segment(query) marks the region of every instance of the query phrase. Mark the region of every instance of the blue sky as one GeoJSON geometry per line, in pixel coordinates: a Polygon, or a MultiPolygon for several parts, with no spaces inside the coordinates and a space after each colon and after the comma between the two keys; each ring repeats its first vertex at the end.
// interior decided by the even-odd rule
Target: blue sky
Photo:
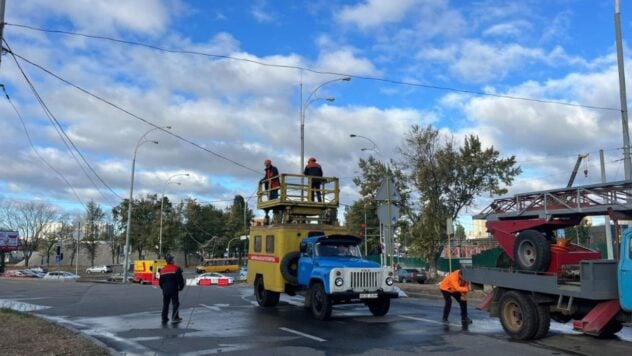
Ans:
{"type": "MultiPolygon", "coordinates": [[[[305,98],[322,83],[342,76],[313,73],[309,70],[353,76],[350,82],[337,81],[322,87],[314,98],[335,97],[335,102],[313,101],[306,112],[305,155],[318,157],[327,175],[341,177],[344,204],[359,198],[351,180],[368,142],[349,138],[350,133],[367,136],[377,143],[382,159],[399,158],[396,149],[411,124],[432,125],[460,140],[467,134],[475,134],[505,155],[515,155],[524,172],[515,182],[511,194],[565,186],[578,153],[591,153],[576,180],[576,186],[600,182],[598,149],[605,149],[607,180],[623,180],[622,140],[614,29],[614,1],[457,1],[435,0],[293,1],[81,1],[7,0],[5,36],[14,53],[158,126],[170,125],[174,134],[229,159],[224,159],[162,132],[149,134],[161,143],[138,149],[135,192],[140,194],[165,192],[172,199],[194,198],[220,206],[238,194],[250,196],[263,171],[263,160],[269,157],[282,172],[300,172],[300,84],[305,98]],[[40,31],[23,27],[65,31],[131,41],[158,47],[231,57],[235,59],[166,52],[112,41],[40,31]],[[510,99],[505,96],[569,103],[579,106],[510,99]],[[170,176],[187,172],[190,176],[176,179],[180,184],[165,185],[170,176]],[[253,62],[285,66],[290,68],[263,66],[253,62]],[[467,91],[497,95],[471,95],[467,91]]],[[[0,101],[0,199],[42,199],[67,209],[81,209],[81,203],[93,199],[108,209],[129,193],[131,161],[137,140],[152,127],[73,88],[25,62],[19,61],[51,112],[94,169],[116,194],[112,194],[91,172],[85,174],[67,150],[22,77],[11,56],[4,55],[0,69],[0,77],[25,123],[35,145],[34,152],[12,107],[6,100],[0,101]],[[38,155],[59,171],[52,172],[38,155]]],[[[632,35],[632,5],[624,1],[621,8],[624,41],[632,35]]],[[[483,197],[464,214],[476,214],[490,197],[483,197]]],[[[630,49],[625,42],[626,63],[630,63],[630,49]]]]}

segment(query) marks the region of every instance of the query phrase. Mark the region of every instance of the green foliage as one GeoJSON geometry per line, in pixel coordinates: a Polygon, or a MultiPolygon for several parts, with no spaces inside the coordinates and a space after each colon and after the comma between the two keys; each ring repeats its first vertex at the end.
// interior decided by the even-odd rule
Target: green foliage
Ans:
{"type": "Polygon", "coordinates": [[[590,244],[591,234],[591,225],[588,219],[582,219],[580,224],[570,227],[564,229],[564,236],[569,240],[584,246],[588,246],[590,244]]]}
{"type": "Polygon", "coordinates": [[[463,208],[472,204],[475,198],[483,192],[487,192],[493,195],[503,194],[507,192],[506,188],[521,171],[520,167],[515,167],[515,157],[501,158],[499,152],[492,147],[483,148],[478,137],[473,135],[466,136],[462,146],[458,147],[453,137],[429,126],[425,128],[414,125],[405,136],[403,145],[399,149],[402,158],[399,164],[406,172],[418,195],[419,205],[423,216],[413,222],[412,234],[414,240],[412,246],[429,260],[431,267],[436,267],[436,263],[447,240],[446,229],[447,218],[455,219],[463,208]]]}

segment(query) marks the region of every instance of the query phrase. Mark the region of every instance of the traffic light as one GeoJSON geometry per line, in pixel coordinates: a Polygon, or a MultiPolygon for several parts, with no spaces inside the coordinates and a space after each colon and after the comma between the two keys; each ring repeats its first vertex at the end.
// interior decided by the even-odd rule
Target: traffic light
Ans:
{"type": "Polygon", "coordinates": [[[63,253],[61,253],[60,256],[60,261],[63,260],[63,253]]]}
{"type": "Polygon", "coordinates": [[[60,246],[56,246],[56,255],[60,255],[61,253],[61,248],[60,246]]]}
{"type": "Polygon", "coordinates": [[[359,233],[359,237],[363,237],[364,235],[364,231],[361,230],[359,233]]]}

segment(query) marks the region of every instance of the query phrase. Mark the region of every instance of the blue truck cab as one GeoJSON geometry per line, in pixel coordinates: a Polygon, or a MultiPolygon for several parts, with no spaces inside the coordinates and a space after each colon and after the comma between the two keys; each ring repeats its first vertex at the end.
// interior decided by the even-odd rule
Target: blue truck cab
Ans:
{"type": "Polygon", "coordinates": [[[320,320],[324,320],[330,318],[333,304],[365,303],[374,316],[384,316],[390,308],[390,299],[397,298],[398,294],[393,285],[393,272],[391,268],[382,267],[377,263],[363,259],[359,250],[360,238],[350,235],[320,235],[306,238],[301,242],[297,265],[297,277],[296,282],[299,289],[306,291],[305,298],[306,307],[310,308],[314,317],[320,320]]]}
{"type": "Polygon", "coordinates": [[[621,241],[620,256],[618,270],[618,279],[619,301],[622,309],[628,312],[632,312],[632,229],[627,229],[624,233],[621,241]]]}

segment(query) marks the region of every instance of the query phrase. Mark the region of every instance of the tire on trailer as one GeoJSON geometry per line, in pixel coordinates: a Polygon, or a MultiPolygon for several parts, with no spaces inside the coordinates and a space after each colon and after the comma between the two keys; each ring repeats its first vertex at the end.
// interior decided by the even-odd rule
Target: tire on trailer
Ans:
{"type": "Polygon", "coordinates": [[[551,319],[551,315],[548,305],[538,304],[536,306],[537,316],[538,320],[537,321],[537,326],[536,331],[533,337],[534,340],[541,339],[547,335],[550,328],[551,319]]]}
{"type": "Polygon", "coordinates": [[[367,302],[368,307],[371,312],[374,316],[383,316],[387,314],[390,308],[390,298],[379,298],[376,300],[367,302]]]}
{"type": "Polygon", "coordinates": [[[275,306],[279,303],[280,293],[271,291],[265,289],[263,281],[263,277],[259,276],[255,278],[254,287],[254,293],[257,301],[260,306],[265,307],[270,307],[275,306]]]}
{"type": "Polygon", "coordinates": [[[623,326],[621,322],[615,320],[611,320],[606,325],[598,336],[600,338],[610,338],[614,336],[617,333],[622,330],[623,326]]]}
{"type": "Polygon", "coordinates": [[[309,292],[311,296],[311,309],[313,317],[318,320],[326,320],[330,318],[332,310],[332,301],[330,297],[326,293],[323,285],[319,282],[313,284],[310,288],[309,292]]]}
{"type": "Polygon", "coordinates": [[[534,230],[525,230],[518,234],[514,247],[514,258],[517,269],[522,270],[536,272],[542,272],[547,270],[549,266],[551,257],[550,244],[544,235],[538,231],[534,230]]]}
{"type": "Polygon", "coordinates": [[[291,252],[285,255],[281,261],[280,266],[280,270],[282,275],[290,284],[297,285],[298,283],[298,263],[300,256],[300,252],[291,252]]]}
{"type": "Polygon", "coordinates": [[[500,318],[501,324],[506,333],[512,338],[518,340],[527,340],[532,339],[538,330],[538,317],[536,305],[527,295],[516,291],[507,291],[502,296],[500,300],[500,318]]]}

